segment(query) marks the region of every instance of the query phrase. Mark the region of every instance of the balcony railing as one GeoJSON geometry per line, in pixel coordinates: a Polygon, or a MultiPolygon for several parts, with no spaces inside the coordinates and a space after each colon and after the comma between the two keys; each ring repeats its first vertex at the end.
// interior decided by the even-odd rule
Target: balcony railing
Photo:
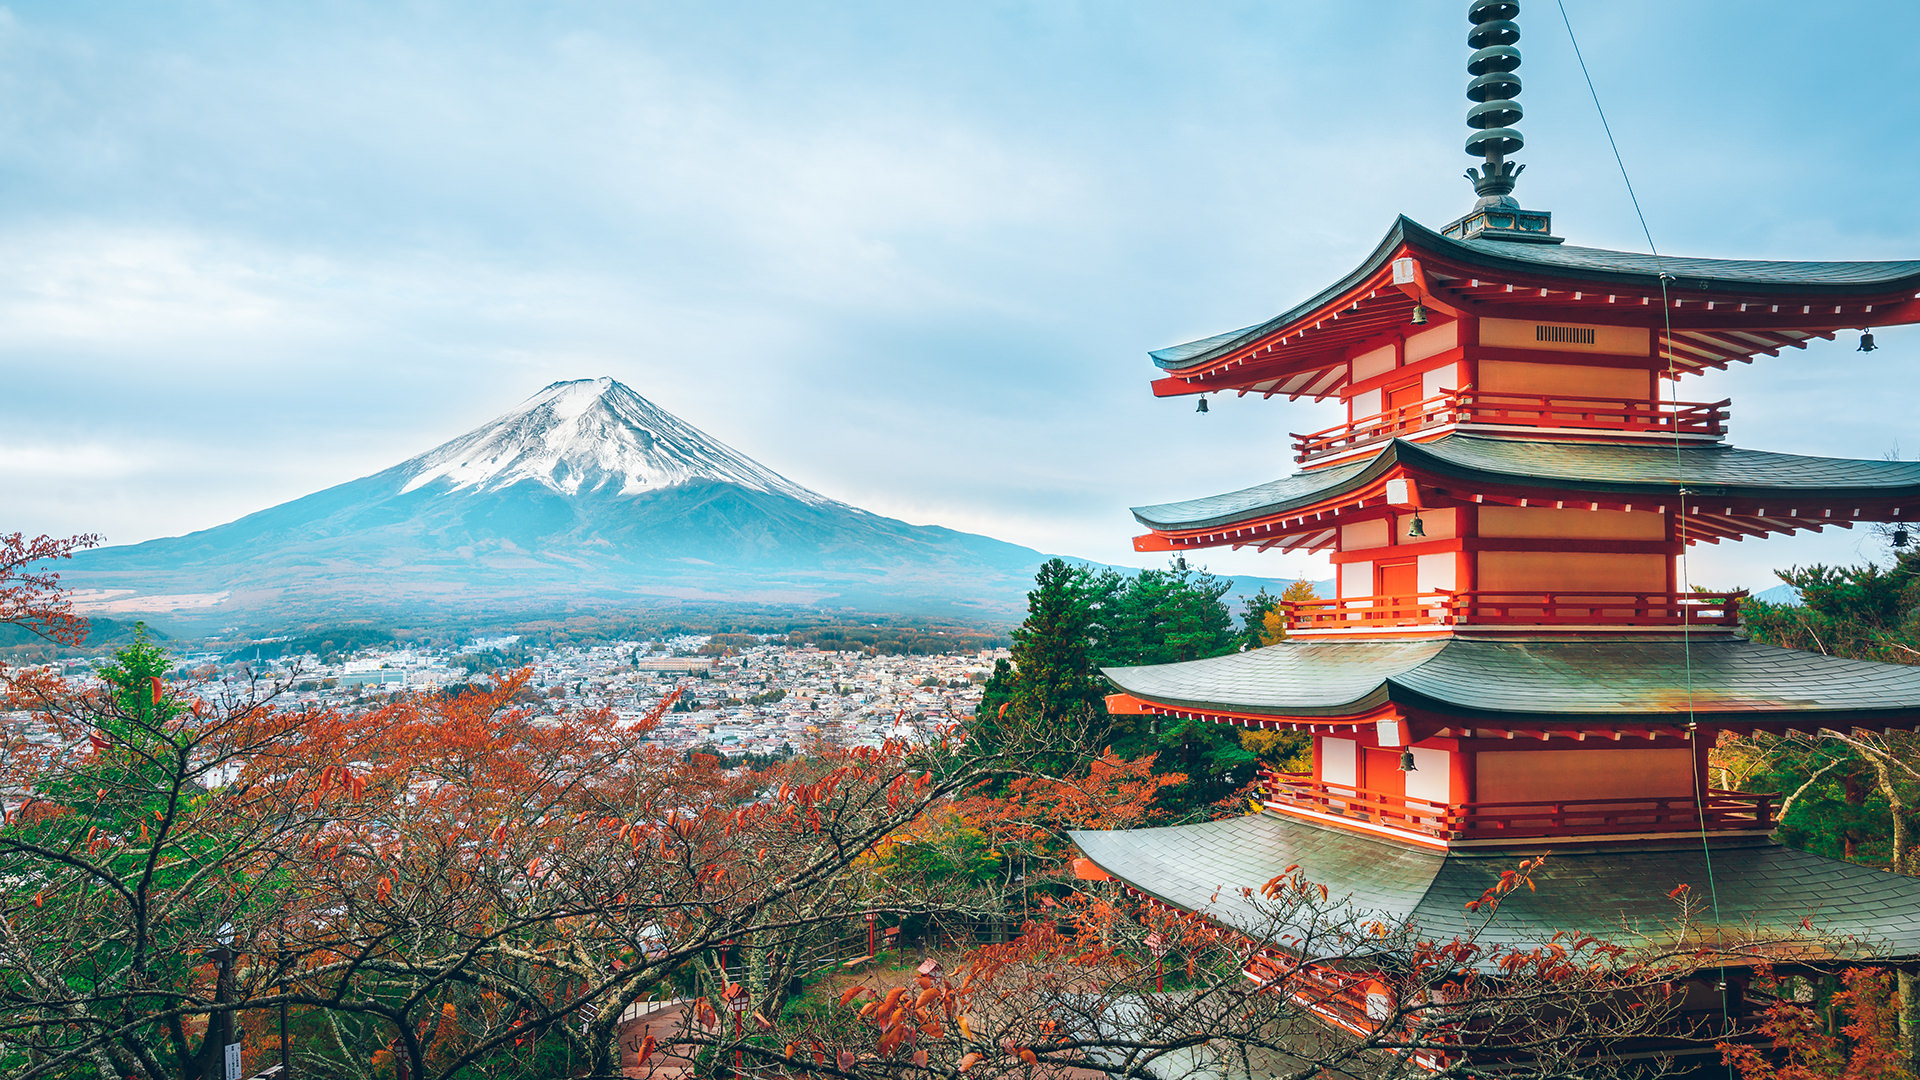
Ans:
{"type": "Polygon", "coordinates": [[[1428,592],[1411,595],[1351,597],[1290,602],[1285,603],[1288,631],[1432,625],[1451,625],[1448,605],[1454,595],[1446,592],[1428,592]]]}
{"type": "Polygon", "coordinates": [[[1286,603],[1287,631],[1366,630],[1395,627],[1512,626],[1603,626],[1733,628],[1739,623],[1738,601],[1746,592],[1704,593],[1434,591],[1401,596],[1368,596],[1292,602],[1286,603]]]}
{"type": "Polygon", "coordinates": [[[1264,769],[1260,801],[1271,809],[1326,815],[1448,839],[1517,838],[1673,831],[1770,831],[1773,827],[1775,793],[1749,793],[1711,789],[1700,805],[1691,797],[1638,797],[1520,802],[1441,803],[1419,798],[1318,781],[1306,774],[1280,773],[1264,769]]]}
{"type": "Polygon", "coordinates": [[[1730,398],[1711,403],[1687,402],[1653,402],[1631,399],[1501,393],[1467,390],[1453,391],[1310,434],[1292,435],[1298,463],[1430,428],[1449,424],[1555,429],[1641,435],[1675,435],[1718,438],[1724,435],[1730,398]]]}

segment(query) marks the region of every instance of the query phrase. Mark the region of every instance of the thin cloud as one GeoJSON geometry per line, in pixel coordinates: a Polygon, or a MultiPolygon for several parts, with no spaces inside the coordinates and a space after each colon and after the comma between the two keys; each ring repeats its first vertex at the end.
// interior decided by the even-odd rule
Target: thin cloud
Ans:
{"type": "MultiPolygon", "coordinates": [[[[1405,0],[1381,5],[1171,7],[833,4],[570,7],[336,4],[313,8],[20,5],[0,10],[0,172],[9,213],[0,229],[0,503],[29,531],[107,531],[116,542],[199,529],[398,462],[486,420],[552,380],[610,375],[800,483],[875,510],[1086,557],[1138,564],[1127,506],[1230,490],[1290,472],[1289,432],[1327,427],[1334,406],[1227,399],[1207,416],[1149,394],[1146,350],[1266,319],[1357,265],[1399,212],[1436,226],[1463,211],[1463,21],[1457,6],[1405,0]]],[[[1896,138],[1920,10],[1875,8],[1873,35],[1812,9],[1753,20],[1731,0],[1686,6],[1624,2],[1572,7],[1662,250],[1707,256],[1882,259],[1920,252],[1920,221],[1905,190],[1920,150],[1896,138]]],[[[1835,343],[1682,386],[1682,397],[1735,397],[1735,441],[1760,448],[1874,458],[1899,440],[1912,409],[1900,361],[1920,340],[1888,332],[1867,358],[1835,343]]],[[[1558,27],[1537,14],[1526,24],[1528,169],[1519,194],[1577,244],[1639,248],[1638,227],[1558,27]]],[[[1696,549],[1696,581],[1763,586],[1772,565],[1856,559],[1853,539],[1826,536],[1696,549]]],[[[1243,574],[1328,576],[1312,559],[1215,552],[1209,564],[1243,574]]]]}

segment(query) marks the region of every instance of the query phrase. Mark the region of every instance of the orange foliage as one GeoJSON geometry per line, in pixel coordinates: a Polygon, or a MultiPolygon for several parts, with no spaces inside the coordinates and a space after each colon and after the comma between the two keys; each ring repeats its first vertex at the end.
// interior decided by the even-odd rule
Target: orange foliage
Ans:
{"type": "Polygon", "coordinates": [[[73,614],[67,595],[58,587],[58,573],[36,568],[39,564],[71,557],[73,551],[97,546],[101,538],[91,533],[58,540],[44,535],[27,540],[21,532],[0,535],[0,625],[15,625],[60,644],[74,646],[84,641],[87,628],[85,620],[73,614]]]}
{"type": "Polygon", "coordinates": [[[1110,749],[1092,763],[1086,776],[1077,778],[1023,777],[1011,781],[1004,795],[977,793],[955,804],[970,824],[986,833],[999,846],[1025,843],[1041,854],[1060,855],[1053,848],[1054,837],[1067,829],[1125,829],[1145,823],[1157,790],[1186,782],[1183,774],[1153,775],[1151,769],[1155,758],[1122,759],[1110,749]]]}
{"type": "Polygon", "coordinates": [[[1837,1035],[1828,1033],[1822,1018],[1812,1007],[1784,999],[1775,1001],[1765,1012],[1759,1031],[1770,1040],[1770,1051],[1754,1045],[1726,1043],[1719,1046],[1725,1063],[1738,1070],[1741,1080],[1911,1080],[1899,1042],[1896,1002],[1888,973],[1851,967],[1842,974],[1843,988],[1832,996],[1831,1008],[1848,1019],[1837,1035]]]}

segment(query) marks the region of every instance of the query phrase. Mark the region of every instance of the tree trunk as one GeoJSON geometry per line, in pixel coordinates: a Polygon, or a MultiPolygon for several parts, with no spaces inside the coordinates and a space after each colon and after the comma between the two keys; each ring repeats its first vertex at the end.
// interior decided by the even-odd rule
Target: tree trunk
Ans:
{"type": "MultiPolygon", "coordinates": [[[[1892,828],[1891,869],[1897,873],[1910,873],[1910,850],[1911,840],[1907,820],[1907,809],[1899,793],[1889,762],[1884,755],[1870,755],[1879,789],[1888,802],[1892,828]]],[[[1896,981],[1899,995],[1898,1010],[1900,1042],[1910,1072],[1920,1067],[1920,979],[1911,968],[1902,968],[1897,972],[1896,981]]]]}
{"type": "Polygon", "coordinates": [[[1902,968],[1897,973],[1897,986],[1899,995],[1898,1012],[1900,1039],[1909,1072],[1920,1073],[1920,975],[1911,968],[1902,968]]]}
{"type": "Polygon", "coordinates": [[[1891,868],[1895,873],[1910,873],[1909,851],[1911,843],[1907,819],[1907,810],[1896,785],[1889,762],[1883,755],[1875,754],[1870,757],[1874,768],[1877,784],[1883,797],[1888,800],[1892,835],[1892,851],[1891,868]]]}

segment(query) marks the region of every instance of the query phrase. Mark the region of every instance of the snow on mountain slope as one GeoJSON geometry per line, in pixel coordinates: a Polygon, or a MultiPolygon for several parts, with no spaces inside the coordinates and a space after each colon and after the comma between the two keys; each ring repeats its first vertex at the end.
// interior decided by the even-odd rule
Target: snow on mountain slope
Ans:
{"type": "Polygon", "coordinates": [[[133,602],[163,596],[178,616],[180,597],[219,596],[205,617],[223,620],[243,611],[273,614],[528,609],[623,609],[641,602],[735,602],[824,605],[861,610],[1017,613],[1043,555],[1016,544],[873,514],[800,486],[690,426],[617,382],[604,379],[553,383],[504,416],[398,465],[191,534],[85,552],[63,571],[63,581],[133,602]]]}
{"type": "Polygon", "coordinates": [[[854,509],[790,481],[687,424],[615,380],[604,378],[552,383],[511,412],[402,464],[398,470],[406,478],[402,492],[411,492],[443,479],[458,491],[494,492],[528,480],[569,496],[589,492],[629,495],[661,490],[700,480],[717,481],[764,493],[789,497],[812,506],[854,509]]]}

